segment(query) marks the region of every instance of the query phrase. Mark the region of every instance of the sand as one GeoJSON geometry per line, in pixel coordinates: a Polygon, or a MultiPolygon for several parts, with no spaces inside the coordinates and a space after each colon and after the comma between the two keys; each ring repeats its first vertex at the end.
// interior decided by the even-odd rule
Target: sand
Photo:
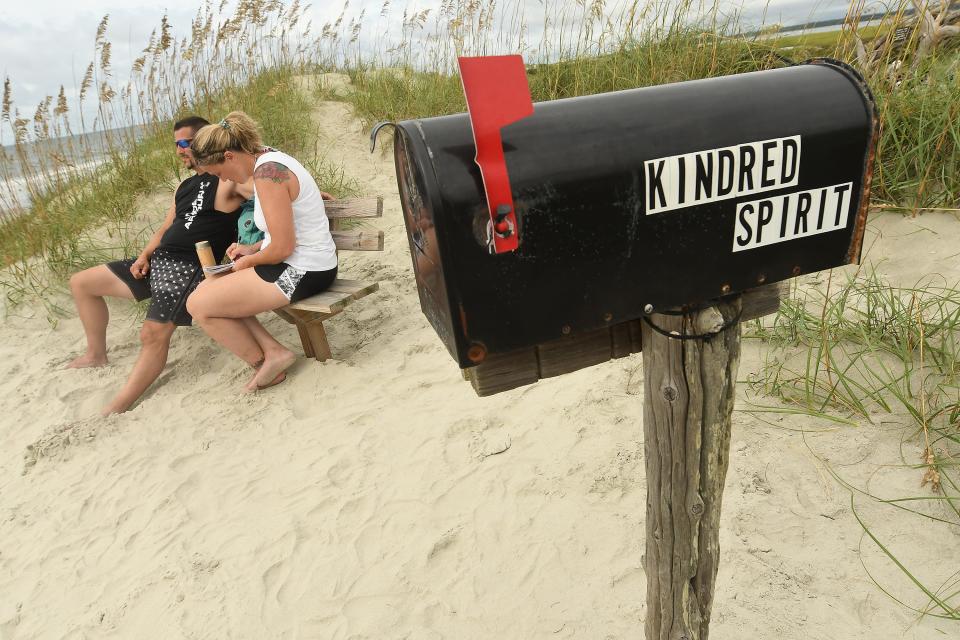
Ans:
{"type": "MultiPolygon", "coordinates": [[[[80,324],[73,315],[50,327],[40,307],[5,308],[0,346],[0,639],[431,639],[642,638],[645,617],[642,356],[636,355],[486,399],[477,398],[420,312],[389,154],[368,154],[366,132],[344,103],[321,102],[315,113],[321,147],[367,195],[384,194],[385,252],[342,253],[342,276],[380,282],[380,290],[326,323],[334,358],[322,364],[300,358],[284,384],[250,397],[238,394],[248,371],[197,329],[177,330],[167,370],[139,405],[123,416],[91,418],[119,387],[138,351],[138,319],[130,303],[111,304],[109,367],[97,370],[61,369],[84,346],[80,324]]],[[[882,593],[866,572],[915,606],[924,602],[864,535],[851,510],[851,495],[826,472],[822,458],[854,483],[890,497],[917,494],[920,472],[882,466],[920,456],[918,442],[905,439],[905,416],[879,416],[874,425],[839,425],[803,416],[745,412],[753,406],[776,404],[741,384],[722,517],[721,556],[712,639],[941,639],[960,635],[958,623],[919,617],[882,593]]],[[[870,250],[888,276],[906,283],[937,269],[956,285],[958,221],[950,216],[881,214],[870,222],[870,250]]],[[[958,569],[958,528],[920,520],[858,499],[860,512],[928,583],[937,584],[958,569]]],[[[756,375],[767,352],[757,341],[746,341],[740,379],[756,375]]],[[[265,314],[266,326],[291,348],[300,346],[294,328],[265,314]]],[[[161,220],[166,194],[144,201],[143,225],[161,220]]]]}

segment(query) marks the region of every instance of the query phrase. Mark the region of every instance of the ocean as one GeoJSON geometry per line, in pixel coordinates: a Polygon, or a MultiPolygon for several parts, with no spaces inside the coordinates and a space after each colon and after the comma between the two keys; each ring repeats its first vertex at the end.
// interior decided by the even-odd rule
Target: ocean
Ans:
{"type": "Polygon", "coordinates": [[[44,189],[59,168],[62,174],[77,175],[87,174],[111,158],[111,154],[123,154],[125,144],[142,139],[146,126],[137,125],[102,131],[79,134],[28,142],[19,149],[13,144],[3,146],[3,152],[0,158],[0,220],[16,215],[31,205],[31,184],[34,188],[44,189]]]}

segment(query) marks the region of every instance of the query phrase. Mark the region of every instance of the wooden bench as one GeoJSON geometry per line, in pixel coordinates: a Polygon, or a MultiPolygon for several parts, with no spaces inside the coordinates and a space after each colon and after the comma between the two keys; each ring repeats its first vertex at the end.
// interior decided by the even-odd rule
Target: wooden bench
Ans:
{"type": "MultiPolygon", "coordinates": [[[[323,325],[323,321],[343,311],[349,304],[378,290],[378,284],[338,278],[329,289],[317,295],[304,299],[274,311],[281,317],[296,326],[306,355],[322,362],[332,356],[323,325]]],[[[360,220],[382,216],[383,197],[334,200],[325,202],[326,213],[330,221],[331,232],[338,250],[365,251],[384,250],[384,232],[349,228],[351,220],[360,220]]]]}

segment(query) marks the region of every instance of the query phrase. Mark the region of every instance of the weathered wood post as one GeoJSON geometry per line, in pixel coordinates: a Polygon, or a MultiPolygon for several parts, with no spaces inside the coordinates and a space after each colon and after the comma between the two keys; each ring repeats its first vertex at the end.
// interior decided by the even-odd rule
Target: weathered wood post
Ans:
{"type": "Polygon", "coordinates": [[[645,568],[647,575],[646,640],[707,640],[719,558],[719,521],[724,483],[727,470],[731,422],[740,349],[740,316],[741,300],[739,296],[730,302],[723,302],[688,315],[651,314],[643,326],[644,410],[644,441],[647,487],[645,568]],[[654,329],[651,324],[669,333],[677,334],[671,338],[654,329]]]}

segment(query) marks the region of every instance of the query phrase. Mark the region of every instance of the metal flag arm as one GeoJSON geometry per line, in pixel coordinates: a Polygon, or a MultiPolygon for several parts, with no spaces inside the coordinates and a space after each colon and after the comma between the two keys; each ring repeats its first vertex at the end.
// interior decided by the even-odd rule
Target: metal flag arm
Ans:
{"type": "Polygon", "coordinates": [[[458,59],[476,150],[475,160],[481,171],[490,218],[488,243],[492,254],[517,250],[519,244],[518,226],[501,136],[501,128],[533,114],[533,106],[522,57],[518,55],[503,56],[462,57],[458,59]]]}

